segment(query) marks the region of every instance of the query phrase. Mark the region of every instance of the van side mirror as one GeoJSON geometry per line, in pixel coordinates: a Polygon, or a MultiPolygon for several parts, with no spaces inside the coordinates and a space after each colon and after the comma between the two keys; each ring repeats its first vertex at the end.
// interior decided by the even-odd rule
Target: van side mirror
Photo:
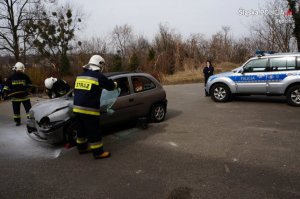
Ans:
{"type": "Polygon", "coordinates": [[[241,69],[240,69],[239,73],[244,74],[245,70],[244,72],[244,68],[243,68],[241,69]]]}

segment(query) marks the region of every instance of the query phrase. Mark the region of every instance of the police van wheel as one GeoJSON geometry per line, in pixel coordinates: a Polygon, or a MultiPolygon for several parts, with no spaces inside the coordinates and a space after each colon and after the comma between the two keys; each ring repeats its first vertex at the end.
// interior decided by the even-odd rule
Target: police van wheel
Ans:
{"type": "Polygon", "coordinates": [[[300,85],[295,85],[297,86],[294,86],[288,89],[286,96],[287,97],[287,101],[289,105],[296,106],[300,107],[300,85]]]}
{"type": "Polygon", "coordinates": [[[217,84],[213,86],[210,93],[211,95],[212,100],[214,100],[216,102],[226,102],[230,100],[231,94],[230,90],[226,85],[222,84],[217,84]]]}

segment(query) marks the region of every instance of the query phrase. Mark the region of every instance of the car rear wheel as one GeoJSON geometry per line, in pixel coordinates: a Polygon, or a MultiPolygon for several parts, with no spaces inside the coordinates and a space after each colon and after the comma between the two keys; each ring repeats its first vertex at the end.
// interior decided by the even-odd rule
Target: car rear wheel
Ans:
{"type": "Polygon", "coordinates": [[[229,101],[230,97],[231,97],[231,93],[229,88],[226,85],[222,84],[217,84],[213,86],[210,92],[212,100],[214,100],[216,102],[225,102],[229,101]]]}
{"type": "Polygon", "coordinates": [[[65,138],[66,142],[72,145],[73,146],[77,144],[76,141],[77,137],[77,133],[78,125],[76,121],[72,121],[65,129],[65,138]]]}
{"type": "Polygon", "coordinates": [[[156,123],[164,121],[166,113],[166,106],[162,104],[157,104],[153,106],[150,112],[150,118],[152,122],[156,122],[156,123]]]}
{"type": "Polygon", "coordinates": [[[300,107],[300,85],[295,85],[297,86],[294,86],[288,89],[286,96],[287,97],[287,101],[289,105],[296,106],[300,107]]]}

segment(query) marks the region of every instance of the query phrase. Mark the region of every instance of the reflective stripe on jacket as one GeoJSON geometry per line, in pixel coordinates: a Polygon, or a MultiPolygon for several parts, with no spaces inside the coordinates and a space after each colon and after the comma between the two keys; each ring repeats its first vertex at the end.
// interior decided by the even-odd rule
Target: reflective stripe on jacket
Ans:
{"type": "Polygon", "coordinates": [[[107,90],[112,90],[116,87],[113,81],[109,79],[98,71],[94,71],[88,70],[77,76],[75,83],[74,94],[74,104],[73,111],[74,113],[78,113],[99,116],[100,114],[100,99],[102,91],[103,88],[107,90]]]}
{"type": "Polygon", "coordinates": [[[15,72],[14,74],[9,77],[5,83],[5,87],[4,89],[9,91],[9,92],[8,96],[16,98],[24,98],[28,96],[28,90],[32,83],[29,77],[25,74],[21,72],[15,72]]]}

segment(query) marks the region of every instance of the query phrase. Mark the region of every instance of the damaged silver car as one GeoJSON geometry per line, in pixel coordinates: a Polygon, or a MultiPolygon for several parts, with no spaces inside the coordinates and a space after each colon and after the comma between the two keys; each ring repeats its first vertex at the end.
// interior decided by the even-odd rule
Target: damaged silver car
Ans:
{"type": "MultiPolygon", "coordinates": [[[[100,123],[103,126],[122,123],[142,117],[146,117],[153,122],[162,122],[165,118],[167,110],[167,105],[166,92],[157,80],[151,75],[144,73],[109,73],[105,76],[117,82],[120,89],[120,94],[113,106],[114,114],[107,114],[107,107],[101,105],[100,112],[101,112],[100,123]]],[[[27,132],[30,137],[36,140],[53,144],[65,141],[70,143],[74,143],[76,135],[77,123],[76,118],[72,111],[73,103],[73,92],[71,92],[60,98],[43,101],[33,106],[29,113],[29,118],[27,121],[27,132]]]]}

